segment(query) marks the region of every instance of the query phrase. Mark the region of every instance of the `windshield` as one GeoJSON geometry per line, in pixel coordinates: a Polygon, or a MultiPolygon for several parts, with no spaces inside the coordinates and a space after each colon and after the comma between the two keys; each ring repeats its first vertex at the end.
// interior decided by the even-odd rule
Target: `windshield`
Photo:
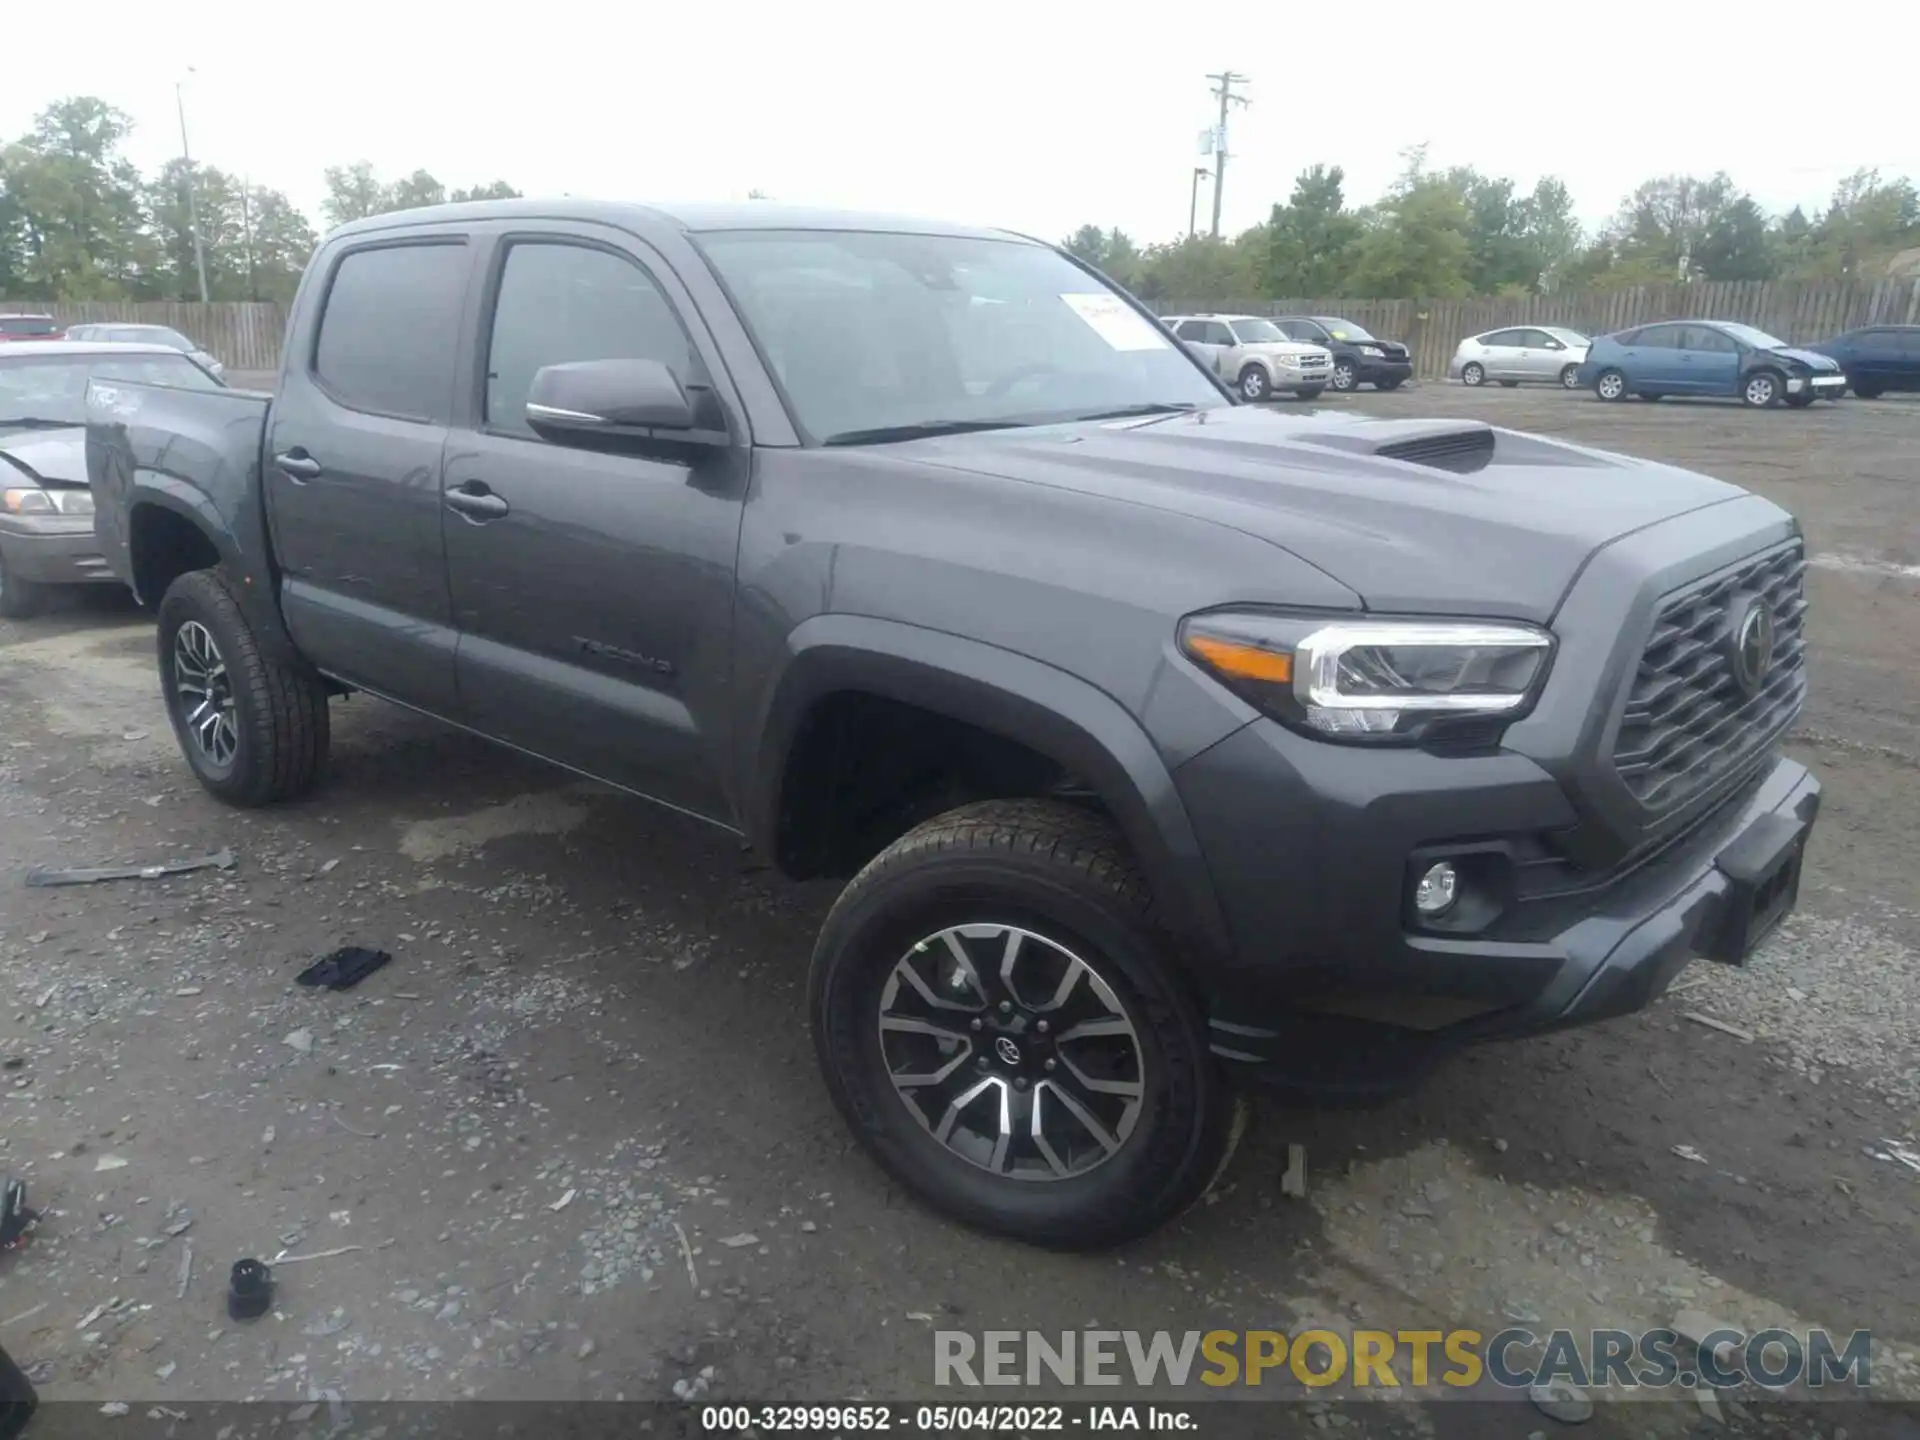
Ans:
{"type": "Polygon", "coordinates": [[[51,319],[39,319],[17,317],[0,318],[0,333],[22,336],[43,336],[57,334],[60,330],[59,323],[51,319]]]}
{"type": "Polygon", "coordinates": [[[10,359],[0,354],[0,425],[31,421],[85,424],[85,393],[90,378],[113,379],[201,389],[223,388],[187,357],[164,354],[142,354],[131,356],[80,355],[10,359]]]}
{"type": "Polygon", "coordinates": [[[1229,403],[1164,328],[1049,248],[1021,242],[969,237],[842,231],[717,232],[699,239],[782,386],[804,436],[816,444],[895,428],[985,428],[1054,422],[1146,407],[1189,408],[1229,403]]]}
{"type": "Polygon", "coordinates": [[[1767,349],[1787,349],[1787,343],[1765,332],[1743,324],[1731,323],[1719,325],[1717,328],[1741,343],[1754,348],[1767,349]]]}
{"type": "Polygon", "coordinates": [[[1272,321],[1257,318],[1231,321],[1231,328],[1239,342],[1243,344],[1255,344],[1285,342],[1289,339],[1272,321]]]}
{"type": "Polygon", "coordinates": [[[1311,317],[1327,331],[1333,339],[1358,342],[1371,341],[1375,339],[1365,328],[1347,320],[1335,317],[1311,317]]]}

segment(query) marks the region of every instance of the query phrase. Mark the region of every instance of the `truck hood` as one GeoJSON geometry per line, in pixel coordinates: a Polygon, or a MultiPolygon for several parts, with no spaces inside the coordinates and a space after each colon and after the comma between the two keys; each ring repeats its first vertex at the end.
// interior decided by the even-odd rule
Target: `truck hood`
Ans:
{"type": "Polygon", "coordinates": [[[85,427],[80,425],[55,429],[42,428],[11,430],[0,424],[0,481],[13,472],[21,472],[40,486],[84,487],[88,484],[85,463],[85,427]]]}
{"type": "Polygon", "coordinates": [[[1674,517],[1746,496],[1734,486],[1695,473],[1468,421],[1391,421],[1235,406],[1152,420],[1077,424],[938,437],[885,448],[899,459],[1041,485],[1198,518],[1260,537],[1319,569],[1355,593],[1367,610],[1548,621],[1585,561],[1611,541],[1674,517]],[[1399,447],[1412,459],[1380,454],[1382,447],[1399,447]]]}

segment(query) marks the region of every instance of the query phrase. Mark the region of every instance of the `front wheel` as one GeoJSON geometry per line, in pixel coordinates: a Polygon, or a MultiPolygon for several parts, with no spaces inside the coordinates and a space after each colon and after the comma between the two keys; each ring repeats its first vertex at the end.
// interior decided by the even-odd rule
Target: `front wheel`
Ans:
{"type": "Polygon", "coordinates": [[[1105,1248],[1149,1234],[1198,1199],[1225,1164],[1234,1127],[1231,1092],[1210,1055],[1203,1013],[1179,981],[1173,943],[1156,922],[1146,884],[1110,821],[1077,807],[1047,802],[995,801],[963,806],[915,828],[862,869],[832,908],[817,942],[808,991],[816,1048],[833,1100],[859,1140],[901,1184],[965,1224],[1060,1250],[1105,1248]]]}
{"type": "Polygon", "coordinates": [[[1796,395],[1786,395],[1785,404],[1791,408],[1809,408],[1817,397],[1811,391],[1796,395]]]}
{"type": "Polygon", "coordinates": [[[1564,366],[1560,374],[1560,382],[1564,389],[1573,390],[1579,388],[1579,367],[1576,363],[1564,366]]]}
{"type": "Polygon", "coordinates": [[[1609,369],[1602,372],[1596,379],[1595,390],[1597,397],[1604,401],[1615,402],[1624,399],[1627,393],[1626,379],[1623,373],[1616,369],[1609,369]]]}
{"type": "Polygon", "coordinates": [[[1396,378],[1374,382],[1376,390],[1382,392],[1391,392],[1397,390],[1405,382],[1401,379],[1396,378]]]}
{"type": "Polygon", "coordinates": [[[1356,389],[1358,382],[1355,368],[1351,361],[1336,361],[1332,374],[1331,381],[1332,388],[1338,392],[1350,392],[1356,389]]]}
{"type": "Polygon", "coordinates": [[[1759,371],[1747,377],[1742,386],[1741,397],[1746,405],[1752,408],[1768,408],[1780,404],[1784,394],[1784,388],[1778,375],[1770,371],[1759,371]]]}
{"type": "Polygon", "coordinates": [[[1263,402],[1271,397],[1271,384],[1268,376],[1262,367],[1256,364],[1250,364],[1243,369],[1239,378],[1239,389],[1243,398],[1250,403],[1263,402]]]}
{"type": "Polygon", "coordinates": [[[180,576],[165,592],[158,611],[157,646],[164,701],[181,750],[202,785],[223,802],[250,808],[296,798],[310,790],[324,767],[330,736],[326,691],[317,677],[265,654],[229,585],[217,571],[203,569],[180,576]]]}
{"type": "Polygon", "coordinates": [[[12,573],[7,564],[4,551],[0,549],[0,618],[25,619],[40,615],[50,606],[52,598],[52,588],[38,582],[23,579],[12,573]]]}
{"type": "Polygon", "coordinates": [[[1302,387],[1297,393],[1300,399],[1308,402],[1318,398],[1324,391],[1326,387],[1322,385],[1302,387]]]}
{"type": "Polygon", "coordinates": [[[1865,384],[1850,382],[1850,387],[1855,396],[1862,399],[1871,400],[1879,398],[1884,392],[1882,388],[1869,382],[1865,384]]]}

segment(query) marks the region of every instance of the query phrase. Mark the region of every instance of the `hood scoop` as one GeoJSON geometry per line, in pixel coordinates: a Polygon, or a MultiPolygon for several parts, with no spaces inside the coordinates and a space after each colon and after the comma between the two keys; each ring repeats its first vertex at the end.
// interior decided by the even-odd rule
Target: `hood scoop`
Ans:
{"type": "Polygon", "coordinates": [[[1458,474],[1476,473],[1492,462],[1497,438],[1492,427],[1476,422],[1412,420],[1402,421],[1361,422],[1345,433],[1333,431],[1311,435],[1312,444],[1391,459],[1458,474]]]}

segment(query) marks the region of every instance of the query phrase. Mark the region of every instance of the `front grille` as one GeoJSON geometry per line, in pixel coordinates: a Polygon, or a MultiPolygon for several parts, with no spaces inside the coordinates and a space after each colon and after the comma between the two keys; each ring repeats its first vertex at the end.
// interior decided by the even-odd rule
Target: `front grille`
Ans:
{"type": "Polygon", "coordinates": [[[1804,642],[1804,548],[1798,540],[1748,560],[1662,600],[1635,676],[1613,751],[1614,767],[1628,791],[1648,809],[1666,810],[1704,792],[1777,739],[1798,715],[1806,692],[1804,642]],[[1770,610],[1776,625],[1772,664],[1750,698],[1735,679],[1728,629],[1735,601],[1747,593],[1758,597],[1770,610]]]}

